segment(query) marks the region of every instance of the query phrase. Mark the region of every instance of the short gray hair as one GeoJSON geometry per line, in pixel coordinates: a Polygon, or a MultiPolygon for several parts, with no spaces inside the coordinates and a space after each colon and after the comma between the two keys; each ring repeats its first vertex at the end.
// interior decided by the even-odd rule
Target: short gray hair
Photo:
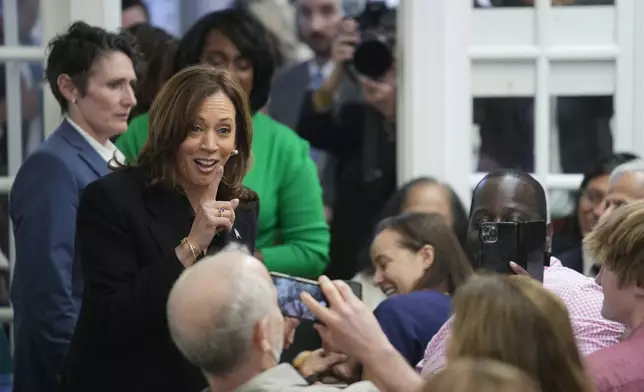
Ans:
{"type": "MultiPolygon", "coordinates": [[[[205,326],[193,333],[184,333],[173,323],[172,306],[168,307],[170,331],[175,344],[183,355],[194,365],[210,375],[217,376],[225,375],[236,369],[246,361],[250,353],[256,323],[269,315],[272,295],[270,284],[266,278],[256,273],[249,273],[245,268],[234,268],[228,277],[230,282],[226,300],[222,303],[217,312],[213,312],[205,326]]],[[[222,252],[233,253],[237,252],[248,254],[247,249],[236,245],[231,245],[214,256],[204,258],[198,263],[208,263],[219,262],[222,252]]]]}
{"type": "Polygon", "coordinates": [[[620,165],[611,172],[610,179],[610,183],[613,184],[619,180],[624,174],[633,173],[640,173],[644,174],[644,159],[636,159],[631,161],[624,163],[620,165]]]}
{"type": "Polygon", "coordinates": [[[252,254],[247,246],[242,243],[236,242],[230,242],[230,243],[226,245],[223,249],[220,250],[220,252],[238,252],[242,253],[246,255],[251,255],[252,257],[252,254]]]}

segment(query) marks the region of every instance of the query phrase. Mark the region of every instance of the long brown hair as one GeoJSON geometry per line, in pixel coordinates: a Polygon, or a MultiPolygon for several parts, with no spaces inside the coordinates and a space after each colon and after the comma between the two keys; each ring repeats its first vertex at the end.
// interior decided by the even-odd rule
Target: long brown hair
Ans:
{"type": "Polygon", "coordinates": [[[242,186],[242,181],[251,164],[251,147],[253,131],[248,101],[245,93],[235,79],[228,71],[210,66],[197,65],[184,69],[173,76],[160,90],[149,111],[149,137],[136,161],[133,165],[144,169],[151,184],[162,184],[181,189],[177,176],[178,171],[177,154],[180,146],[186,138],[190,127],[194,122],[203,101],[214,94],[223,93],[230,99],[235,108],[236,134],[235,147],[238,151],[237,155],[231,156],[225,166],[223,178],[219,190],[219,198],[226,201],[238,197],[242,202],[257,198],[255,193],[242,186]]]}
{"type": "Polygon", "coordinates": [[[462,358],[472,358],[493,359],[517,366],[538,382],[543,391],[554,392],[593,392],[592,384],[585,373],[581,357],[577,347],[567,309],[558,297],[543,288],[542,284],[531,278],[520,276],[504,276],[484,275],[473,277],[459,289],[452,302],[454,313],[451,336],[447,350],[448,362],[462,358]]]}
{"type": "Polygon", "coordinates": [[[419,252],[425,245],[431,245],[434,249],[434,260],[432,264],[418,280],[415,285],[413,291],[422,290],[434,290],[444,292],[451,295],[472,275],[472,267],[452,229],[441,215],[434,213],[406,213],[383,219],[376,227],[376,236],[384,230],[392,230],[402,237],[398,245],[412,252],[419,252]]]}
{"type": "Polygon", "coordinates": [[[494,360],[463,358],[449,363],[446,368],[427,381],[422,388],[420,392],[541,392],[534,380],[522,371],[512,365],[494,360]]]}

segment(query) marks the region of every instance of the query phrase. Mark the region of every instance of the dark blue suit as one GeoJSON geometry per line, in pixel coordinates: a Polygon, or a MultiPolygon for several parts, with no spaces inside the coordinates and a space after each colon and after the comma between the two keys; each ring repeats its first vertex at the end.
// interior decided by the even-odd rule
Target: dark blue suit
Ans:
{"type": "Polygon", "coordinates": [[[65,120],[53,134],[24,162],[15,179],[10,196],[10,213],[15,234],[16,260],[11,295],[14,311],[15,327],[14,392],[45,392],[54,391],[69,346],[81,305],[83,281],[79,260],[75,256],[75,241],[76,213],[81,192],[90,183],[109,172],[107,163],[71,124],[65,120]]]}

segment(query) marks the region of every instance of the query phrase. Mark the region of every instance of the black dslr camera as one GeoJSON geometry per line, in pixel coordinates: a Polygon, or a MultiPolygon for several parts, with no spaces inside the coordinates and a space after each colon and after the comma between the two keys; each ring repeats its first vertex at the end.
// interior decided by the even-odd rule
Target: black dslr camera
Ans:
{"type": "Polygon", "coordinates": [[[379,79],[392,67],[394,60],[393,48],[395,40],[396,20],[396,10],[387,6],[386,1],[350,0],[344,0],[342,3],[345,17],[354,19],[358,22],[361,39],[354,52],[353,65],[355,72],[375,80],[379,79]]]}

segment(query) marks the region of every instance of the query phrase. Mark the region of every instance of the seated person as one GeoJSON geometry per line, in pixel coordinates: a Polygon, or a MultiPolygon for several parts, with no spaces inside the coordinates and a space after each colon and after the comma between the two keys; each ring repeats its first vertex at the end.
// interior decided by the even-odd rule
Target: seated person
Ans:
{"type": "Polygon", "coordinates": [[[585,373],[582,358],[576,345],[570,318],[565,306],[557,296],[544,288],[540,281],[524,276],[492,275],[474,276],[460,288],[453,301],[454,316],[452,326],[452,335],[448,343],[447,358],[447,366],[462,358],[487,359],[497,360],[517,367],[535,380],[544,392],[592,392],[591,381],[585,373]]]}
{"type": "Polygon", "coordinates": [[[374,313],[385,333],[395,348],[414,366],[422,359],[424,350],[431,339],[450,316],[451,295],[471,276],[472,268],[458,241],[443,218],[439,214],[410,213],[384,219],[377,227],[375,239],[371,248],[371,253],[375,269],[375,282],[388,297],[375,309],[374,313]]]}
{"type": "MultiPolygon", "coordinates": [[[[602,289],[594,280],[564,266],[556,258],[551,258],[550,265],[544,272],[543,286],[558,296],[563,301],[569,312],[577,345],[582,355],[588,355],[602,348],[609,347],[619,342],[624,330],[623,325],[603,319],[601,309],[604,296],[602,289]]],[[[478,239],[478,223],[485,221],[514,221],[547,220],[547,206],[545,192],[540,183],[529,174],[513,170],[501,170],[487,174],[475,188],[470,211],[468,238],[478,239]]],[[[425,352],[425,359],[417,365],[423,370],[423,375],[428,375],[436,372],[444,366],[446,344],[451,328],[448,321],[430,342],[425,352]]],[[[548,240],[551,241],[552,231],[548,223],[548,240]]],[[[473,241],[471,249],[478,249],[478,241],[473,241]]]]}
{"type": "Polygon", "coordinates": [[[487,359],[459,359],[452,362],[441,372],[427,381],[423,387],[421,392],[538,392],[542,392],[531,377],[515,367],[499,361],[487,359]]]}
{"type": "MultiPolygon", "coordinates": [[[[470,256],[466,248],[467,223],[467,216],[464,208],[458,197],[450,186],[428,177],[419,177],[408,182],[398,189],[389,200],[381,213],[381,219],[407,212],[421,212],[436,213],[442,215],[454,232],[463,250],[470,256]]],[[[363,290],[362,300],[371,308],[375,309],[380,302],[387,298],[373,281],[375,270],[371,259],[369,247],[365,247],[359,255],[358,265],[359,271],[353,280],[362,284],[363,290]]]]}
{"type": "MultiPolygon", "coordinates": [[[[185,270],[172,288],[167,305],[168,323],[172,338],[181,353],[193,364],[201,369],[207,379],[210,388],[205,391],[229,392],[236,391],[260,391],[267,392],[298,391],[333,392],[341,390],[333,386],[307,385],[316,381],[315,374],[301,374],[288,364],[278,365],[281,352],[284,347],[284,338],[292,324],[290,320],[282,317],[277,298],[277,291],[264,264],[242,250],[237,250],[230,247],[213,256],[205,258],[192,267],[185,270]]],[[[373,392],[377,390],[374,385],[368,382],[360,382],[343,389],[348,392],[373,392]]],[[[336,363],[344,356],[332,354],[328,359],[327,368],[336,363]]],[[[301,368],[313,369],[305,365],[301,368]]]]}
{"type": "MultiPolygon", "coordinates": [[[[576,344],[568,312],[562,301],[543,287],[539,282],[524,276],[506,276],[492,275],[472,278],[459,289],[454,299],[455,316],[453,324],[454,332],[450,342],[448,356],[450,365],[463,358],[491,359],[514,365],[538,382],[544,392],[593,392],[592,384],[584,371],[583,361],[576,344]]],[[[320,287],[329,303],[328,307],[320,303],[307,293],[302,293],[302,301],[320,322],[316,328],[330,349],[353,356],[368,364],[367,371],[374,375],[373,382],[384,391],[420,391],[423,387],[423,380],[393,347],[369,310],[351,291],[347,284],[341,281],[331,281],[324,276],[319,279],[320,287]]]]}
{"type": "Polygon", "coordinates": [[[561,262],[565,266],[581,273],[587,273],[583,266],[590,261],[585,259],[581,243],[582,239],[592,230],[597,223],[605,207],[605,199],[610,187],[609,177],[612,171],[621,165],[637,158],[635,155],[627,153],[618,153],[598,161],[589,171],[585,173],[578,192],[577,207],[574,216],[566,219],[565,226],[553,239],[552,252],[561,262]]]}
{"type": "Polygon", "coordinates": [[[588,251],[602,266],[597,279],[604,291],[602,314],[605,318],[625,325],[631,332],[628,338],[614,346],[602,349],[586,357],[589,374],[594,381],[596,390],[600,392],[623,392],[644,390],[644,362],[641,357],[644,350],[644,263],[642,256],[642,247],[644,243],[644,201],[637,201],[617,209],[599,223],[595,230],[585,238],[584,243],[588,251]]]}

